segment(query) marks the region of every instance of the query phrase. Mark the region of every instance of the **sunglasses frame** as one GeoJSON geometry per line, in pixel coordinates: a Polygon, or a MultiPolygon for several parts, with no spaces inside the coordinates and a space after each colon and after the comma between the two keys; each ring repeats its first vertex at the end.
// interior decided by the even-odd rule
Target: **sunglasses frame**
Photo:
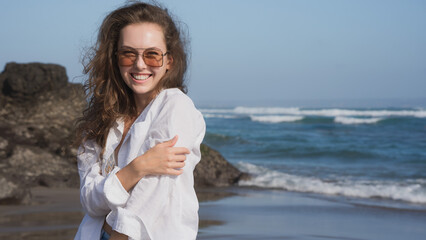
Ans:
{"type": "Polygon", "coordinates": [[[137,48],[125,47],[116,51],[117,61],[120,66],[130,66],[134,65],[140,55],[141,55],[144,62],[147,66],[154,67],[162,67],[164,64],[164,56],[165,56],[170,53],[168,51],[163,54],[162,50],[157,48],[137,48]],[[145,59],[145,52],[149,50],[155,50],[161,52],[160,57],[161,55],[161,65],[157,66],[155,66],[148,64],[147,63],[145,59]],[[120,64],[120,54],[124,53],[125,51],[132,52],[137,55],[134,61],[132,61],[132,64],[126,65],[124,65],[120,64]],[[142,54],[141,52],[140,54],[140,50],[143,50],[142,54]]]}

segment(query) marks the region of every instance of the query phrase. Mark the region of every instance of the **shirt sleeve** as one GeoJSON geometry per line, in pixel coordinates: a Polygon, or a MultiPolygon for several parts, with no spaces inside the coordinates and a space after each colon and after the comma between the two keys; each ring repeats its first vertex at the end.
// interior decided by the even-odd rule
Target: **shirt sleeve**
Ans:
{"type": "Polygon", "coordinates": [[[126,206],[118,208],[117,211],[112,211],[107,217],[107,222],[112,226],[114,230],[129,236],[129,239],[195,239],[198,231],[198,201],[194,189],[193,170],[201,158],[200,145],[205,135],[205,124],[203,116],[195,107],[192,102],[187,96],[182,94],[169,99],[160,107],[160,111],[150,128],[147,139],[148,143],[143,145],[148,147],[145,151],[159,143],[169,140],[178,134],[178,141],[175,146],[188,148],[191,152],[187,156],[182,174],[178,176],[164,175],[148,176],[141,179],[133,190],[126,206]]]}
{"type": "Polygon", "coordinates": [[[90,140],[88,140],[80,147],[77,155],[78,165],[78,169],[80,177],[80,201],[85,212],[89,215],[93,217],[105,216],[112,210],[125,205],[130,195],[124,188],[116,175],[120,168],[116,167],[106,176],[102,176],[100,172],[99,156],[100,148],[97,144],[90,140]]]}

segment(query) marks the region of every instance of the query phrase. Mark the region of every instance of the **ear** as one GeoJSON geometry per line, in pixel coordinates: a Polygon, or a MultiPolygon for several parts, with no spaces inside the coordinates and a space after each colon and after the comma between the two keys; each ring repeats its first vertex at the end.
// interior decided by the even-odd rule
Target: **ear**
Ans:
{"type": "Polygon", "coordinates": [[[169,70],[171,69],[173,65],[173,61],[174,61],[172,56],[168,55],[167,54],[168,61],[167,62],[166,69],[169,70]]]}

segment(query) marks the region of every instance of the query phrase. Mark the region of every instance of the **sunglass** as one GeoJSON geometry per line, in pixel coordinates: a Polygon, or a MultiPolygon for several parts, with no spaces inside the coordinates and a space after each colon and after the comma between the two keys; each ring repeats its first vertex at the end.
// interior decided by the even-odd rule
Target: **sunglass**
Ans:
{"type": "MultiPolygon", "coordinates": [[[[159,67],[163,66],[163,57],[168,54],[168,52],[164,53],[160,50],[155,48],[148,48],[143,51],[141,55],[146,65],[153,67],[159,67]]],[[[121,66],[131,66],[134,64],[140,53],[136,49],[132,48],[124,48],[117,51],[118,60],[118,64],[121,66]]]]}

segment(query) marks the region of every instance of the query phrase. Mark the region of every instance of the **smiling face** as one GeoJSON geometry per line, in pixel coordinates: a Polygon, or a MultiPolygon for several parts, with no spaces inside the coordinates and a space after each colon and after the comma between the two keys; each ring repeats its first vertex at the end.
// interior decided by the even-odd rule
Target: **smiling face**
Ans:
{"type": "Polygon", "coordinates": [[[171,62],[168,55],[164,56],[162,66],[158,67],[153,67],[146,64],[143,58],[144,49],[152,49],[159,50],[163,53],[167,52],[166,45],[162,28],[158,25],[154,23],[138,23],[128,25],[121,30],[118,45],[119,52],[123,50],[129,50],[130,52],[136,50],[138,54],[134,63],[130,65],[119,65],[120,72],[123,79],[127,86],[133,91],[137,105],[146,105],[155,95],[156,87],[165,74],[166,70],[170,68],[171,62]]]}

